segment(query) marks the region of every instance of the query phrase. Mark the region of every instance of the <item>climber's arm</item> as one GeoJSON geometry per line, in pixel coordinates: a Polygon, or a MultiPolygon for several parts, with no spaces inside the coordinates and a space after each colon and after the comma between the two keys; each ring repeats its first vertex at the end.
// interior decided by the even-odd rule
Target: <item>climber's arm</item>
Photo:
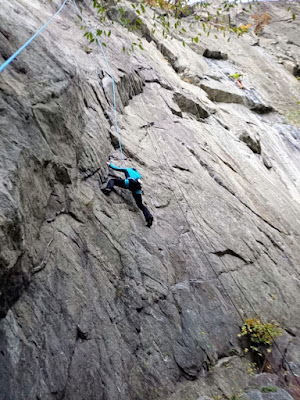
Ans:
{"type": "Polygon", "coordinates": [[[115,170],[123,172],[126,172],[127,170],[126,168],[122,168],[118,167],[111,163],[108,163],[109,167],[115,170]]]}

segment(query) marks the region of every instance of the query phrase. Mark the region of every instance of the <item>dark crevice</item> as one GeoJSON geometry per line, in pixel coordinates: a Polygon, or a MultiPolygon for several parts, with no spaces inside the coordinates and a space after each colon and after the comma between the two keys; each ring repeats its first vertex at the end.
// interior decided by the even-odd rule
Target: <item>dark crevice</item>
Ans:
{"type": "MultiPolygon", "coordinates": [[[[259,231],[263,233],[271,242],[274,247],[279,249],[280,251],[284,252],[284,250],[281,246],[277,244],[269,234],[265,232],[259,227],[258,226],[259,231]]],[[[278,231],[281,233],[284,233],[282,232],[278,231]]]]}
{"type": "Polygon", "coordinates": [[[98,103],[102,110],[103,114],[108,121],[109,121],[111,125],[112,123],[112,121],[107,113],[104,108],[102,104],[94,87],[91,84],[91,87],[98,103]]]}
{"type": "Polygon", "coordinates": [[[206,49],[203,54],[203,57],[212,59],[221,60],[226,60],[228,59],[228,55],[225,53],[220,52],[222,51],[212,51],[208,49],[206,49]]]}
{"type": "Polygon", "coordinates": [[[190,169],[186,168],[183,167],[177,164],[176,164],[172,166],[173,168],[183,171],[191,172],[190,169]]]}
{"type": "Polygon", "coordinates": [[[175,358],[175,360],[176,364],[179,370],[181,376],[187,380],[192,381],[196,380],[198,376],[199,372],[197,367],[195,373],[191,373],[187,371],[187,370],[180,366],[176,360],[175,358]]]}
{"type": "Polygon", "coordinates": [[[210,114],[209,113],[200,103],[201,102],[197,102],[193,99],[185,96],[180,93],[175,93],[173,96],[173,101],[178,105],[182,112],[186,112],[187,114],[191,115],[201,122],[206,118],[208,118],[210,114]]]}
{"type": "Polygon", "coordinates": [[[89,339],[89,335],[88,332],[82,330],[81,328],[77,327],[77,332],[76,341],[80,339],[80,340],[84,341],[89,339]]]}
{"type": "Polygon", "coordinates": [[[67,208],[63,208],[63,209],[57,212],[53,215],[53,217],[48,218],[47,221],[49,223],[54,222],[58,216],[59,217],[61,215],[67,215],[71,216],[74,220],[82,224],[83,223],[84,223],[76,214],[71,211],[66,209],[67,208]]]}
{"type": "Polygon", "coordinates": [[[227,250],[213,252],[210,254],[214,254],[220,257],[222,257],[226,255],[229,255],[240,259],[246,264],[250,264],[253,262],[249,261],[248,261],[242,257],[242,256],[230,249],[225,249],[227,250]]]}
{"type": "Polygon", "coordinates": [[[100,171],[102,170],[102,167],[98,167],[100,168],[95,169],[97,170],[91,171],[86,172],[85,176],[83,177],[83,181],[85,181],[92,177],[100,171]]]}

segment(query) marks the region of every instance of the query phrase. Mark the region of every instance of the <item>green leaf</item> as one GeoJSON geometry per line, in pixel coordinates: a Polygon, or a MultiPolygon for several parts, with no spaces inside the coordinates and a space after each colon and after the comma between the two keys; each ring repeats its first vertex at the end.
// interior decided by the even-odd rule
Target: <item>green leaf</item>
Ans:
{"type": "Polygon", "coordinates": [[[100,30],[97,30],[97,36],[101,36],[102,32],[104,31],[100,30]]]}
{"type": "Polygon", "coordinates": [[[144,50],[144,49],[141,44],[140,46],[139,44],[139,48],[142,50],[144,50]]]}
{"type": "Polygon", "coordinates": [[[102,45],[105,47],[107,47],[106,43],[102,42],[102,45]]]}
{"type": "Polygon", "coordinates": [[[294,11],[292,14],[293,21],[294,20],[296,19],[296,15],[294,11]]]}
{"type": "Polygon", "coordinates": [[[230,75],[230,77],[236,80],[237,79],[242,76],[244,76],[240,73],[237,73],[230,75]]]}
{"type": "Polygon", "coordinates": [[[199,39],[197,35],[194,39],[195,43],[198,43],[199,39]]]}
{"type": "Polygon", "coordinates": [[[122,51],[125,52],[126,50],[125,46],[123,46],[122,51]]]}
{"type": "Polygon", "coordinates": [[[185,47],[185,43],[186,42],[182,41],[183,46],[185,47]]]}
{"type": "Polygon", "coordinates": [[[143,13],[145,13],[145,11],[146,11],[144,6],[141,2],[140,7],[143,13]]]}
{"type": "Polygon", "coordinates": [[[107,36],[110,37],[111,33],[111,30],[109,31],[107,36]]]}

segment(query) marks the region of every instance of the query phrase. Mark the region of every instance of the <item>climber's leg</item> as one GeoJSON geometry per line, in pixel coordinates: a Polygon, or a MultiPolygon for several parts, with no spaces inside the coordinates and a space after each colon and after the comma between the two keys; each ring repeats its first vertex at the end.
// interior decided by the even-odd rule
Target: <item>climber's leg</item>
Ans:
{"type": "Polygon", "coordinates": [[[143,204],[142,200],[142,196],[143,195],[132,192],[132,194],[135,200],[137,205],[141,210],[143,213],[147,223],[148,228],[149,226],[150,228],[153,222],[153,217],[147,207],[143,204]]]}
{"type": "Polygon", "coordinates": [[[125,188],[125,180],[117,178],[113,178],[115,179],[110,179],[106,187],[102,189],[103,193],[107,195],[109,195],[112,190],[114,186],[119,186],[117,187],[125,188]]]}

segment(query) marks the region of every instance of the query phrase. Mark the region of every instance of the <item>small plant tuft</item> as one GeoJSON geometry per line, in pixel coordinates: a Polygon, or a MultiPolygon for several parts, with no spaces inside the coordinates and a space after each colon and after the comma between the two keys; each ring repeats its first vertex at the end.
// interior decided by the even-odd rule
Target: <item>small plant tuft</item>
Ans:
{"type": "Polygon", "coordinates": [[[236,73],[231,75],[230,76],[230,77],[236,80],[237,79],[241,77],[242,76],[244,76],[240,73],[236,73]]]}
{"type": "Polygon", "coordinates": [[[261,391],[262,393],[277,392],[278,388],[277,390],[277,387],[267,386],[263,387],[262,386],[261,391]]]}
{"type": "Polygon", "coordinates": [[[123,293],[123,291],[121,287],[117,286],[115,288],[115,298],[118,299],[121,297],[122,297],[123,293]]]}
{"type": "Polygon", "coordinates": [[[269,322],[263,323],[260,318],[248,318],[244,323],[241,329],[241,334],[238,336],[248,336],[252,343],[260,344],[264,344],[271,345],[276,338],[282,334],[281,330],[278,323],[273,322],[269,322]]]}
{"type": "Polygon", "coordinates": [[[88,54],[90,54],[92,51],[92,49],[87,46],[84,46],[84,51],[88,54]]]}

